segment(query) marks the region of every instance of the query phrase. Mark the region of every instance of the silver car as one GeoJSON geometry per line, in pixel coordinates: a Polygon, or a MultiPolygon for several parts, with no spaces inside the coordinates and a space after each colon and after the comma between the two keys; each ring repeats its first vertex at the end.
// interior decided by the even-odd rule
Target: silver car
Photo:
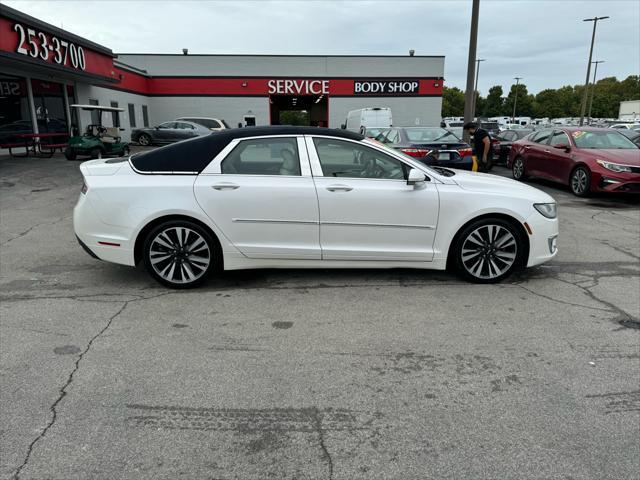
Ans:
{"type": "Polygon", "coordinates": [[[153,127],[142,128],[133,130],[131,136],[132,141],[138,143],[143,146],[172,143],[187,139],[212,134],[211,130],[203,126],[193,122],[179,121],[168,121],[153,127]]]}

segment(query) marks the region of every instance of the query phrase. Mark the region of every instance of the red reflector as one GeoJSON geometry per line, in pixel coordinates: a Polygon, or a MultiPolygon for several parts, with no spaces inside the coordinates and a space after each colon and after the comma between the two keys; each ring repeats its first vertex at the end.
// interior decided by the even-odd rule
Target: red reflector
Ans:
{"type": "Polygon", "coordinates": [[[81,193],[84,194],[86,194],[88,190],[88,186],[87,186],[86,182],[83,181],[83,185],[81,189],[81,193]]]}
{"type": "Polygon", "coordinates": [[[410,156],[415,157],[422,157],[426,156],[429,152],[429,150],[423,149],[419,149],[407,148],[405,149],[401,149],[402,152],[410,156]]]}
{"type": "Polygon", "coordinates": [[[102,245],[109,246],[119,247],[121,245],[117,243],[98,241],[98,244],[102,245]]]}
{"type": "Polygon", "coordinates": [[[525,229],[526,229],[529,235],[532,235],[532,231],[530,225],[529,227],[528,223],[524,222],[525,229]]]}
{"type": "Polygon", "coordinates": [[[458,151],[461,157],[472,156],[472,149],[470,148],[466,148],[464,149],[459,149],[458,151]]]}

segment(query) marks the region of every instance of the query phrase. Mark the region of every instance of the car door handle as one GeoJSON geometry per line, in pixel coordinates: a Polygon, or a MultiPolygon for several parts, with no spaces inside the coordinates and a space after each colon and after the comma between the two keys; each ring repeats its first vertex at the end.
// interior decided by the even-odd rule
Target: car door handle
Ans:
{"type": "Polygon", "coordinates": [[[326,187],[327,190],[333,192],[340,191],[347,192],[353,190],[353,187],[352,187],[345,185],[331,185],[326,187]]]}
{"type": "Polygon", "coordinates": [[[544,150],[544,153],[550,153],[550,150],[544,150]]]}
{"type": "Polygon", "coordinates": [[[526,149],[530,149],[532,147],[528,145],[525,145],[524,147],[525,151],[526,149]]]}
{"type": "Polygon", "coordinates": [[[239,188],[240,186],[236,184],[230,183],[220,183],[218,184],[212,185],[212,188],[218,190],[234,190],[239,188]]]}

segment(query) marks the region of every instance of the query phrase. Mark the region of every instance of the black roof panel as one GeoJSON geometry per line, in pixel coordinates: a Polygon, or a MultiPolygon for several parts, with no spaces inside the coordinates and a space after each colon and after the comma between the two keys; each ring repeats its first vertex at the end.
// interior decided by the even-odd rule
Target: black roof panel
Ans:
{"type": "Polygon", "coordinates": [[[210,162],[216,156],[234,139],[258,136],[277,135],[324,135],[355,140],[363,140],[365,137],[357,133],[345,130],[311,127],[287,126],[259,126],[224,130],[205,136],[180,142],[146,152],[140,153],[131,157],[131,163],[136,170],[143,173],[167,173],[171,172],[182,173],[202,172],[210,162]]]}

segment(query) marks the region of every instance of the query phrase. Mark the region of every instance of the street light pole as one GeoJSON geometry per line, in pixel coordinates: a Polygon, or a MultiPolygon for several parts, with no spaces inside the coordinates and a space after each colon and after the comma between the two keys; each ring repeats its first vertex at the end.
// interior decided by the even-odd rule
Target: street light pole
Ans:
{"type": "Polygon", "coordinates": [[[477,98],[478,84],[479,72],[480,62],[487,60],[485,59],[476,59],[476,64],[475,83],[473,101],[473,105],[472,114],[474,118],[476,115],[476,108],[477,98]]]}
{"type": "MultiPolygon", "coordinates": [[[[472,7],[472,13],[468,61],[467,79],[465,96],[464,119],[465,124],[473,120],[473,113],[475,92],[473,89],[474,85],[476,58],[477,39],[479,8],[479,0],[473,0],[472,7]]],[[[468,142],[470,136],[468,131],[464,129],[463,137],[465,142],[468,142]]]]}
{"type": "Polygon", "coordinates": [[[591,63],[595,64],[593,79],[591,91],[591,97],[590,99],[587,118],[589,119],[589,123],[591,123],[591,118],[592,106],[595,94],[596,83],[596,79],[598,64],[606,62],[604,61],[594,61],[591,63]]]}
{"type": "Polygon", "coordinates": [[[524,77],[514,77],[514,79],[516,79],[515,93],[513,110],[511,123],[515,123],[516,105],[517,105],[518,91],[519,80],[523,78],[524,77]]]}
{"type": "Polygon", "coordinates": [[[600,20],[611,18],[608,16],[604,16],[602,17],[598,17],[583,19],[584,22],[593,22],[593,29],[587,70],[583,96],[581,104],[580,118],[579,125],[582,126],[584,122],[584,117],[587,104],[588,94],[588,89],[592,59],[593,48],[595,39],[595,35],[597,23],[600,20]]]}

